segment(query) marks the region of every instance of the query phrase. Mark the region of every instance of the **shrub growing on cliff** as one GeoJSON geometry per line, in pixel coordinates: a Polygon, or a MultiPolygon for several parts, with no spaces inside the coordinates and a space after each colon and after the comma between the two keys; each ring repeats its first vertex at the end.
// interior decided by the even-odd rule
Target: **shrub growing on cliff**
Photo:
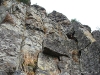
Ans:
{"type": "Polygon", "coordinates": [[[71,19],[71,22],[76,22],[81,24],[81,22],[79,20],[75,19],[71,19]]]}
{"type": "Polygon", "coordinates": [[[16,1],[22,2],[28,5],[30,5],[30,0],[18,0],[16,1]]]}
{"type": "Polygon", "coordinates": [[[71,22],[77,21],[76,22],[78,21],[75,19],[71,19],[71,22]]]}

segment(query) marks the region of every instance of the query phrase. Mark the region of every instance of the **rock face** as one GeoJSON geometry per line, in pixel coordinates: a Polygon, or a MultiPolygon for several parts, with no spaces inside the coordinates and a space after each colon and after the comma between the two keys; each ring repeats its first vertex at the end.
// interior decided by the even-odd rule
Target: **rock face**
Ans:
{"type": "Polygon", "coordinates": [[[91,34],[91,29],[88,25],[83,25],[77,21],[73,20],[74,21],[70,21],[65,15],[56,11],[50,12],[52,13],[47,14],[45,9],[42,7],[38,5],[31,5],[29,6],[23,3],[17,2],[17,0],[6,0],[1,1],[5,4],[1,4],[0,9],[0,75],[100,75],[100,31],[93,31],[91,34]]]}

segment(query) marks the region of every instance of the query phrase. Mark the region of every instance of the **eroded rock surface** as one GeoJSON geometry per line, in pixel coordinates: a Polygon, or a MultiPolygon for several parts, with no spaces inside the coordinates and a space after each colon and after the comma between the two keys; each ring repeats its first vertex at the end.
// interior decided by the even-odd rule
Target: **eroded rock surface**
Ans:
{"type": "Polygon", "coordinates": [[[0,75],[99,75],[100,73],[100,31],[93,31],[91,34],[91,29],[88,25],[83,25],[77,21],[73,20],[74,21],[70,21],[66,16],[61,13],[54,11],[48,14],[44,8],[38,5],[31,5],[29,6],[23,3],[16,0],[2,0],[3,4],[1,4],[0,9],[0,58],[0,75]]]}

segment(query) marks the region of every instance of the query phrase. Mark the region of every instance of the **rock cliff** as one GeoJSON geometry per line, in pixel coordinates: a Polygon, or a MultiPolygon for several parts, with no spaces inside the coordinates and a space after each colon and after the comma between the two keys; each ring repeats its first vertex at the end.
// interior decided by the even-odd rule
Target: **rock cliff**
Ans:
{"type": "Polygon", "coordinates": [[[91,34],[91,29],[89,26],[83,25],[79,22],[74,20],[70,21],[66,16],[61,13],[54,11],[48,14],[47,14],[45,9],[42,7],[38,5],[27,5],[21,2],[19,2],[15,0],[0,0],[1,1],[2,1],[0,8],[0,75],[100,75],[100,31],[93,31],[91,34]]]}

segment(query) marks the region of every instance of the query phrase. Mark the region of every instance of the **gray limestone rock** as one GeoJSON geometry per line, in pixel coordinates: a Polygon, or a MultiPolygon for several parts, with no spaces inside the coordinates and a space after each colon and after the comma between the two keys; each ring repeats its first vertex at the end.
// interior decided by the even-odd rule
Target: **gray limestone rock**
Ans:
{"type": "Polygon", "coordinates": [[[91,28],[87,25],[82,25],[88,30],[91,34],[91,28]]]}
{"type": "Polygon", "coordinates": [[[74,32],[73,36],[76,40],[77,38],[78,45],[78,49],[81,50],[85,48],[91,43],[96,41],[92,36],[90,32],[83,26],[82,25],[82,24],[76,21],[74,21],[73,20],[72,25],[74,28],[74,32]]]}
{"type": "Polygon", "coordinates": [[[97,40],[95,41],[100,41],[100,31],[98,30],[96,30],[92,32],[93,37],[97,40]]]}
{"type": "Polygon", "coordinates": [[[56,57],[51,56],[51,57],[48,55],[41,53],[39,53],[37,66],[36,75],[43,75],[41,74],[46,75],[54,75],[52,74],[57,75],[59,74],[59,69],[57,67],[58,58],[56,57]]]}
{"type": "Polygon", "coordinates": [[[53,13],[48,14],[48,16],[51,20],[63,25],[69,25],[70,23],[70,22],[66,16],[61,13],[60,13],[56,11],[51,12],[53,13]]]}
{"type": "Polygon", "coordinates": [[[50,40],[46,39],[45,41],[44,39],[43,45],[43,49],[44,51],[43,52],[50,55],[57,56],[67,56],[68,54],[66,48],[66,46],[62,45],[60,41],[56,40],[50,40]]]}
{"type": "Polygon", "coordinates": [[[15,75],[27,75],[25,72],[21,71],[16,71],[12,74],[15,75]]]}
{"type": "Polygon", "coordinates": [[[100,74],[100,44],[99,44],[100,43],[99,41],[93,43],[81,52],[81,58],[80,59],[82,60],[80,61],[80,67],[81,67],[81,70],[83,72],[83,75],[85,74],[85,75],[91,74],[91,75],[97,75],[100,74]],[[86,73],[86,74],[85,73],[86,73]]]}
{"type": "Polygon", "coordinates": [[[59,75],[71,75],[69,73],[65,72],[61,74],[59,75]]]}
{"type": "Polygon", "coordinates": [[[0,71],[0,75],[9,75],[4,71],[0,71]]]}
{"type": "Polygon", "coordinates": [[[65,74],[65,72],[69,75],[70,75],[71,71],[71,62],[70,58],[63,56],[61,56],[58,63],[57,62],[58,69],[59,69],[61,73],[59,74],[61,75],[65,74]]]}
{"type": "Polygon", "coordinates": [[[73,25],[68,25],[70,26],[64,27],[65,29],[65,33],[69,39],[71,36],[74,36],[74,29],[73,25]]]}
{"type": "Polygon", "coordinates": [[[36,4],[35,5],[31,5],[29,6],[23,3],[18,2],[15,0],[4,0],[5,6],[0,5],[0,75],[100,75],[100,31],[93,31],[91,35],[91,29],[90,27],[86,25],[82,25],[82,24],[74,20],[71,23],[66,16],[61,13],[54,11],[51,13],[47,15],[46,10],[42,7],[36,4]],[[8,12],[10,15],[12,19],[9,18],[9,20],[13,20],[14,24],[6,23],[8,22],[3,22],[8,12]]]}
{"type": "Polygon", "coordinates": [[[7,14],[6,10],[8,9],[4,6],[0,6],[0,25],[2,23],[5,18],[7,14]]]}
{"type": "Polygon", "coordinates": [[[36,4],[30,6],[34,7],[37,11],[38,11],[42,13],[46,14],[46,12],[45,8],[42,7],[36,4]]]}
{"type": "Polygon", "coordinates": [[[48,35],[47,38],[48,39],[44,39],[43,44],[43,52],[50,55],[57,56],[66,56],[71,57],[70,54],[71,51],[73,50],[77,50],[77,44],[74,40],[68,39],[67,38],[65,35],[66,39],[60,38],[62,37],[55,34],[56,33],[52,33],[48,35]]]}

